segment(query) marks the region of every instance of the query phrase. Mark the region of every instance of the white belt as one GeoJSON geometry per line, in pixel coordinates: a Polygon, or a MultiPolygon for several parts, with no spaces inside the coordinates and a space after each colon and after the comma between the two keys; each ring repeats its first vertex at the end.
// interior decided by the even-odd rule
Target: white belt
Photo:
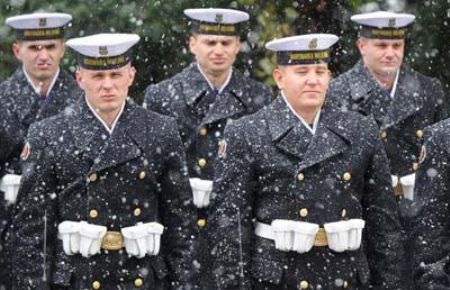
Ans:
{"type": "Polygon", "coordinates": [[[325,223],[324,228],[319,228],[319,225],[312,223],[300,221],[282,220],[273,220],[270,225],[259,222],[255,222],[255,229],[254,231],[257,236],[275,241],[275,247],[280,250],[285,251],[295,251],[299,253],[305,253],[312,249],[313,246],[327,246],[332,250],[339,252],[343,252],[349,250],[356,250],[360,248],[362,237],[362,230],[366,224],[363,219],[354,219],[329,223],[325,223]]]}
{"type": "Polygon", "coordinates": [[[62,240],[64,252],[68,255],[72,255],[80,253],[83,257],[90,257],[99,253],[101,248],[108,250],[119,250],[124,245],[128,254],[140,258],[146,255],[158,255],[160,248],[160,240],[164,227],[160,224],[156,222],[144,223],[138,223],[137,225],[124,228],[119,232],[108,232],[105,226],[90,224],[84,221],[77,222],[71,221],[64,221],[58,225],[58,238],[62,240]]]}
{"type": "Polygon", "coordinates": [[[21,179],[21,175],[11,174],[6,174],[0,181],[0,191],[3,191],[5,200],[9,202],[7,203],[13,204],[17,201],[16,200],[19,189],[21,179]]]}

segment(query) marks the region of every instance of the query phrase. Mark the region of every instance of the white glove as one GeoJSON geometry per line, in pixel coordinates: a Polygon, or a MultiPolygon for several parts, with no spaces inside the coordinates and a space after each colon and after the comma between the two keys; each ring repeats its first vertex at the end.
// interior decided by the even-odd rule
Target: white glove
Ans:
{"type": "Polygon", "coordinates": [[[0,190],[4,192],[4,196],[8,203],[13,204],[17,201],[16,200],[19,189],[21,179],[21,175],[11,174],[6,174],[0,181],[0,190]]]}
{"type": "Polygon", "coordinates": [[[104,226],[95,225],[87,223],[88,222],[81,221],[79,226],[80,226],[79,230],[80,238],[80,252],[83,257],[89,257],[96,254],[100,252],[102,240],[105,235],[108,229],[104,226]]]}
{"type": "Polygon", "coordinates": [[[79,232],[80,226],[79,222],[68,221],[64,221],[58,225],[58,238],[63,241],[63,249],[66,255],[73,255],[79,253],[80,249],[80,237],[79,232]]]}
{"type": "Polygon", "coordinates": [[[394,188],[397,186],[398,182],[398,176],[394,175],[391,175],[392,185],[393,189],[394,188]]]}
{"type": "Polygon", "coordinates": [[[301,253],[305,253],[311,250],[314,245],[316,235],[319,229],[319,225],[313,223],[298,221],[291,221],[291,228],[294,234],[293,245],[292,250],[301,253]]]}
{"type": "Polygon", "coordinates": [[[324,226],[327,235],[328,247],[336,252],[342,252],[346,251],[348,247],[349,229],[349,225],[347,221],[337,221],[339,222],[326,223],[324,226]]]}
{"type": "Polygon", "coordinates": [[[146,254],[151,255],[158,255],[160,248],[160,243],[161,235],[164,229],[163,225],[156,222],[152,222],[144,224],[139,223],[135,226],[128,227],[120,229],[124,238],[125,247],[128,254],[139,258],[143,258],[146,254]]]}
{"type": "Polygon", "coordinates": [[[365,221],[361,219],[351,219],[349,220],[348,221],[350,230],[349,231],[349,237],[348,250],[353,251],[351,250],[356,250],[360,248],[362,237],[362,231],[365,226],[365,221]]]}
{"type": "Polygon", "coordinates": [[[403,189],[403,193],[404,197],[410,200],[413,200],[414,194],[415,177],[415,173],[401,177],[400,179],[400,183],[402,184],[403,189]]]}
{"type": "Polygon", "coordinates": [[[364,227],[365,221],[358,219],[352,219],[352,220],[333,222],[324,224],[324,226],[327,236],[328,245],[330,249],[336,252],[343,252],[347,250],[355,250],[359,248],[361,243],[362,231],[364,227]]]}
{"type": "Polygon", "coordinates": [[[293,249],[294,235],[291,225],[291,221],[289,220],[276,219],[271,222],[271,227],[274,235],[275,245],[276,249],[283,251],[290,251],[293,249]]]}
{"type": "Polygon", "coordinates": [[[193,196],[193,201],[194,205],[198,208],[203,208],[208,206],[210,202],[210,198],[213,186],[213,181],[209,180],[206,180],[198,178],[191,178],[189,179],[192,190],[193,196]]]}

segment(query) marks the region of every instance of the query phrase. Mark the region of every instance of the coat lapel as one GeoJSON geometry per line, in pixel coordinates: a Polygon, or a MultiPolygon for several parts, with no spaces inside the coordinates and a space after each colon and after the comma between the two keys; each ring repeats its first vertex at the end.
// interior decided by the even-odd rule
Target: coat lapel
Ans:
{"type": "Polygon", "coordinates": [[[394,122],[395,124],[399,123],[414,114],[418,111],[422,109],[423,105],[423,101],[420,94],[423,94],[423,88],[419,85],[422,83],[415,79],[413,74],[408,73],[406,69],[402,69],[399,78],[396,92],[394,96],[393,102],[394,122]]]}
{"type": "Polygon", "coordinates": [[[136,130],[135,124],[130,117],[133,116],[134,106],[127,103],[121,116],[111,136],[109,134],[97,118],[92,114],[84,99],[79,106],[75,108],[75,111],[69,120],[67,125],[73,136],[75,145],[78,149],[78,153],[84,158],[88,159],[89,164],[91,164],[91,171],[98,171],[106,169],[136,158],[142,154],[142,151],[132,137],[128,132],[133,129],[136,130]]]}
{"type": "Polygon", "coordinates": [[[292,112],[282,97],[279,97],[267,108],[266,115],[271,136],[275,146],[285,153],[292,155],[300,159],[299,166],[301,170],[307,168],[324,161],[346,150],[349,146],[352,137],[348,135],[349,133],[345,130],[346,126],[340,112],[336,112],[331,109],[322,109],[318,127],[314,135],[310,132],[292,112]]]}
{"type": "Polygon", "coordinates": [[[324,161],[345,151],[349,146],[351,138],[345,130],[346,126],[342,124],[342,120],[339,114],[329,110],[323,110],[321,114],[318,127],[306,152],[304,160],[299,165],[299,171],[324,161]]]}
{"type": "Polygon", "coordinates": [[[268,106],[266,112],[266,116],[273,144],[280,150],[285,153],[296,157],[300,159],[303,159],[312,138],[312,134],[300,121],[292,112],[287,105],[283,98],[280,96],[268,106]]]}
{"type": "Polygon", "coordinates": [[[367,116],[373,116],[382,129],[391,126],[394,122],[392,112],[392,100],[388,93],[383,91],[376,81],[364,67],[361,61],[352,69],[352,72],[350,78],[355,81],[350,82],[350,87],[353,103],[357,104],[359,112],[367,116]]]}
{"type": "Polygon", "coordinates": [[[38,115],[36,116],[36,120],[38,120],[52,116],[56,114],[66,107],[75,103],[78,99],[79,95],[79,91],[74,81],[68,73],[62,70],[60,70],[59,74],[50,92],[41,105],[38,115]]]}
{"type": "Polygon", "coordinates": [[[92,168],[93,171],[99,171],[116,166],[137,158],[142,155],[143,151],[135,141],[130,133],[132,131],[137,129],[136,123],[133,119],[135,108],[135,106],[127,103],[122,114],[115,127],[111,135],[100,152],[92,168]]]}
{"type": "Polygon", "coordinates": [[[11,81],[10,81],[13,86],[13,90],[19,93],[18,94],[19,99],[16,102],[17,109],[14,111],[16,111],[21,122],[28,125],[35,121],[35,117],[39,108],[39,97],[29,83],[22,69],[23,68],[18,68],[12,77],[11,81]]]}
{"type": "Polygon", "coordinates": [[[187,81],[183,83],[183,87],[182,89],[186,104],[195,114],[200,115],[202,112],[198,104],[206,97],[206,94],[212,93],[207,82],[202,75],[198,69],[196,63],[193,63],[183,71],[182,75],[182,79],[187,81]]]}
{"type": "Polygon", "coordinates": [[[67,120],[67,126],[74,140],[74,144],[77,149],[77,153],[83,157],[89,159],[91,165],[97,162],[97,156],[105,144],[108,133],[103,126],[92,113],[83,98],[80,102],[80,107],[71,108],[75,111],[69,112],[70,116],[67,120]]]}
{"type": "Polygon", "coordinates": [[[212,106],[205,117],[202,121],[202,125],[213,123],[217,121],[225,119],[230,118],[239,114],[242,112],[246,111],[246,105],[243,99],[244,97],[241,88],[245,86],[243,85],[235,72],[233,72],[229,83],[219,95],[217,95],[215,100],[212,106]]]}

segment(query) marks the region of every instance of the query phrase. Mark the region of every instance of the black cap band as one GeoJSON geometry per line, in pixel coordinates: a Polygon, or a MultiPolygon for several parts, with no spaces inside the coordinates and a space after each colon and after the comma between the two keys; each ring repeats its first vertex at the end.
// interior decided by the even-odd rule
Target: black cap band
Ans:
{"type": "Polygon", "coordinates": [[[328,63],[330,59],[330,50],[321,50],[319,51],[279,51],[276,53],[277,63],[279,65],[288,65],[305,64],[328,63]]]}
{"type": "Polygon", "coordinates": [[[30,41],[37,40],[63,39],[64,35],[64,30],[66,30],[62,27],[57,27],[53,28],[49,28],[31,29],[16,29],[15,34],[17,40],[28,40],[30,41]]]}
{"type": "Polygon", "coordinates": [[[405,39],[408,31],[408,27],[394,28],[381,28],[366,26],[361,26],[360,31],[360,36],[362,37],[376,39],[405,39]]]}
{"type": "Polygon", "coordinates": [[[86,69],[93,70],[103,70],[116,69],[126,65],[126,64],[130,63],[132,59],[131,54],[132,56],[131,50],[129,50],[125,53],[120,55],[107,57],[91,57],[83,55],[79,55],[78,60],[78,65],[86,69]]]}
{"type": "Polygon", "coordinates": [[[240,35],[241,28],[239,23],[235,24],[227,24],[221,23],[207,22],[195,20],[190,20],[191,33],[198,34],[220,35],[235,36],[240,35]]]}

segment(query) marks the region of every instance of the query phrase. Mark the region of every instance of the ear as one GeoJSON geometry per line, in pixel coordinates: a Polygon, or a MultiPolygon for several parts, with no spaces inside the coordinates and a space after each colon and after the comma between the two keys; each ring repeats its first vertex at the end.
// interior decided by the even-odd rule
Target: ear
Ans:
{"type": "Polygon", "coordinates": [[[236,45],[235,54],[237,55],[239,53],[241,46],[241,42],[239,37],[236,37],[236,45]]]}
{"type": "Polygon", "coordinates": [[[356,42],[356,45],[361,55],[364,55],[365,54],[365,50],[366,42],[364,39],[359,38],[356,42]]]}
{"type": "Polygon", "coordinates": [[[12,50],[15,56],[18,60],[21,60],[20,53],[21,44],[16,41],[17,42],[14,42],[12,46],[12,50]]]}
{"type": "Polygon", "coordinates": [[[79,87],[83,90],[84,90],[83,79],[83,74],[80,68],[78,68],[75,73],[75,78],[79,87]]]}
{"type": "Polygon", "coordinates": [[[61,55],[60,55],[62,59],[64,57],[65,51],[65,44],[63,40],[61,40],[62,49],[61,51],[61,55]]]}
{"type": "Polygon", "coordinates": [[[128,71],[129,77],[129,81],[128,85],[131,86],[133,83],[135,78],[136,70],[134,66],[130,66],[129,70],[128,71]]]}
{"type": "Polygon", "coordinates": [[[284,88],[284,73],[282,68],[278,67],[274,69],[272,74],[273,78],[276,83],[279,90],[283,90],[284,88]]]}
{"type": "Polygon", "coordinates": [[[196,50],[197,40],[195,36],[193,35],[192,34],[189,38],[189,48],[191,53],[195,55],[196,54],[196,50]]]}

